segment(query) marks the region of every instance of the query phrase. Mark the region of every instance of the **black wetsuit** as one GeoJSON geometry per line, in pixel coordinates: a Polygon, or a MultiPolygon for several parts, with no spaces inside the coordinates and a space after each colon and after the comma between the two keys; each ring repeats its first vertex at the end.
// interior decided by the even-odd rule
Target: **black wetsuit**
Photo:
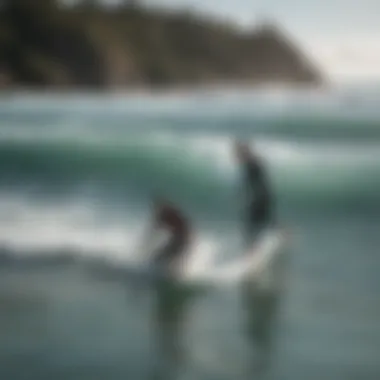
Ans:
{"type": "Polygon", "coordinates": [[[185,217],[177,210],[169,206],[162,209],[157,217],[156,222],[159,225],[168,229],[171,233],[171,237],[168,243],[155,255],[154,262],[159,265],[166,265],[184,254],[188,245],[190,237],[190,230],[185,217]]]}
{"type": "Polygon", "coordinates": [[[261,162],[255,157],[248,159],[243,167],[244,173],[246,203],[245,220],[245,234],[246,242],[248,245],[252,244],[256,237],[262,230],[273,222],[273,201],[271,193],[269,189],[269,184],[261,162]]]}

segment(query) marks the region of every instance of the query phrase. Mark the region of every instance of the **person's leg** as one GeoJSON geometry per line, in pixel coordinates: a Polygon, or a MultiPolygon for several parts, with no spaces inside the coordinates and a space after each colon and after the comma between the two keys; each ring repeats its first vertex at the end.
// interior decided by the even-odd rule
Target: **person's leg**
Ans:
{"type": "Polygon", "coordinates": [[[249,220],[246,227],[245,236],[245,247],[246,249],[250,249],[255,243],[258,239],[260,235],[264,228],[264,224],[261,221],[257,220],[249,220]]]}
{"type": "Polygon", "coordinates": [[[245,240],[246,248],[248,249],[252,247],[266,228],[270,225],[270,217],[268,205],[263,202],[258,204],[251,208],[247,217],[245,233],[245,240]]]}

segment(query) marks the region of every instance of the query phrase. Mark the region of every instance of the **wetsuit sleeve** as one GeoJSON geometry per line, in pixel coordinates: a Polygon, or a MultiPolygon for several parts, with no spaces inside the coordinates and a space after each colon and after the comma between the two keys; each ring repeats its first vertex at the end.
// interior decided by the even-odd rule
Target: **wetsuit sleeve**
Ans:
{"type": "Polygon", "coordinates": [[[246,198],[248,202],[252,202],[269,197],[269,190],[266,177],[263,169],[263,165],[261,161],[256,160],[250,163],[247,167],[246,174],[246,179],[245,183],[246,189],[246,198]]]}
{"type": "Polygon", "coordinates": [[[251,162],[247,165],[246,169],[245,188],[247,199],[249,199],[255,197],[255,194],[262,180],[262,174],[261,169],[258,163],[256,162],[251,162]]]}

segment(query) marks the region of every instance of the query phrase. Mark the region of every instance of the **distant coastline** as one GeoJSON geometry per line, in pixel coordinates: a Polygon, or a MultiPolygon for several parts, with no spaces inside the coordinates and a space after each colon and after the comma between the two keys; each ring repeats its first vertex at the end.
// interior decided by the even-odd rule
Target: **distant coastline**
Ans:
{"type": "Polygon", "coordinates": [[[74,91],[100,91],[112,92],[129,91],[145,92],[187,90],[237,87],[248,88],[267,86],[318,87],[327,84],[324,75],[275,25],[265,25],[254,31],[244,33],[222,22],[218,23],[193,14],[179,13],[169,13],[144,8],[134,2],[115,11],[109,11],[96,7],[82,6],[75,8],[60,8],[54,0],[38,0],[31,2],[12,0],[0,10],[0,47],[4,53],[0,61],[0,86],[1,90],[74,91]]]}

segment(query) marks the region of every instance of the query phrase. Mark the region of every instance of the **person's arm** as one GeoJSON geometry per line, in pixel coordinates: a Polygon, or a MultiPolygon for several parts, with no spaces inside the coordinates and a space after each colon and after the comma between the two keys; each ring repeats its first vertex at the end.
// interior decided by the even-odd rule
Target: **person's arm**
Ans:
{"type": "Polygon", "coordinates": [[[262,160],[258,157],[254,157],[247,165],[247,183],[252,194],[256,194],[259,196],[261,191],[265,190],[268,187],[265,166],[262,160]]]}
{"type": "Polygon", "coordinates": [[[244,197],[246,205],[250,205],[254,203],[254,202],[257,197],[257,193],[259,182],[260,172],[259,174],[260,169],[256,161],[251,161],[246,164],[244,176],[244,197]]]}

